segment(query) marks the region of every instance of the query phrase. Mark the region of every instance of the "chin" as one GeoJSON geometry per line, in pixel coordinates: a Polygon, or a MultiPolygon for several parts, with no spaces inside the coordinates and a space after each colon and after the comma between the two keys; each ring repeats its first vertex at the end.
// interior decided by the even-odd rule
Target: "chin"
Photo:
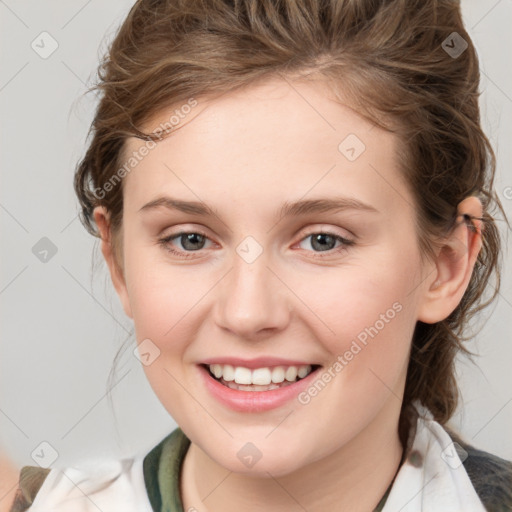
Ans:
{"type": "Polygon", "coordinates": [[[304,447],[304,441],[299,439],[295,442],[291,442],[288,435],[289,442],[284,443],[280,437],[273,440],[263,438],[268,434],[268,428],[262,438],[256,437],[251,441],[249,436],[244,435],[242,439],[236,437],[225,443],[208,445],[208,439],[203,449],[210,458],[227,470],[235,473],[258,478],[280,477],[289,474],[314,461],[314,455],[320,458],[321,454],[316,453],[313,446],[309,449],[314,451],[312,460],[306,460],[308,448],[304,447]]]}

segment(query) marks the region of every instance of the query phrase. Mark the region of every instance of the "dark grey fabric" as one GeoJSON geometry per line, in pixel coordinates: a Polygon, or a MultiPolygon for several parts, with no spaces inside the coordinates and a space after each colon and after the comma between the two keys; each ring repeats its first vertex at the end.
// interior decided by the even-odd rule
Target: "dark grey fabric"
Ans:
{"type": "Polygon", "coordinates": [[[459,435],[447,427],[444,427],[454,442],[460,445],[467,453],[467,458],[462,462],[478,495],[486,508],[490,512],[508,512],[512,511],[512,462],[506,460],[487,452],[478,449],[463,441],[459,435]]]}

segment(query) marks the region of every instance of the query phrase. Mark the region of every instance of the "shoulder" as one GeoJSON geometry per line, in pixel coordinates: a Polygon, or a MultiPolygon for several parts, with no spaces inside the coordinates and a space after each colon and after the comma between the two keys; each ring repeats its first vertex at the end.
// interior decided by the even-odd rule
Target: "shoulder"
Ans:
{"type": "Polygon", "coordinates": [[[445,430],[447,431],[453,442],[458,444],[462,450],[456,447],[468,475],[476,491],[488,511],[508,511],[512,510],[512,462],[485,451],[479,449],[473,446],[454,431],[444,426],[445,430]]]}
{"type": "Polygon", "coordinates": [[[49,510],[53,512],[63,512],[71,509],[75,512],[87,512],[98,509],[108,511],[115,505],[120,510],[127,512],[143,511],[152,512],[145,488],[142,469],[142,456],[126,459],[104,459],[81,461],[76,465],[68,467],[47,469],[31,466],[24,466],[20,472],[19,486],[10,512],[49,510]]]}
{"type": "Polygon", "coordinates": [[[51,470],[34,466],[25,466],[20,470],[19,483],[10,512],[23,512],[29,508],[32,504],[36,495],[44,482],[47,476],[51,470]]]}
{"type": "Polygon", "coordinates": [[[102,510],[106,512],[114,508],[126,512],[151,512],[162,509],[163,500],[171,499],[179,502],[179,471],[190,442],[181,429],[177,428],[155,446],[144,456],[140,455],[128,459],[116,460],[109,459],[81,461],[72,467],[47,469],[33,466],[25,466],[21,469],[18,487],[10,512],[40,511],[68,512],[71,501],[73,512],[92,511],[102,510]],[[160,484],[159,473],[166,475],[164,479],[172,488],[161,489],[160,484]]]}

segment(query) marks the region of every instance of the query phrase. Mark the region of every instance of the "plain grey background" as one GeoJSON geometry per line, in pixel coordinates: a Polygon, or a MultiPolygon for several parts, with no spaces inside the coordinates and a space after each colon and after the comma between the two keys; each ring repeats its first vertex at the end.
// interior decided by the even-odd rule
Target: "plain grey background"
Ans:
{"type": "MultiPolygon", "coordinates": [[[[128,456],[149,450],[176,426],[149,386],[138,360],[133,355],[134,341],[121,360],[112,394],[117,425],[110,409],[106,393],[107,378],[116,352],[131,330],[131,324],[122,311],[103,262],[92,273],[92,260],[100,261],[100,252],[77,218],[77,203],[71,186],[76,163],[84,152],[86,136],[95,106],[95,95],[81,96],[95,76],[98,61],[133,2],[128,0],[0,1],[0,35],[3,52],[0,73],[1,156],[0,219],[2,236],[0,285],[1,317],[0,399],[0,447],[19,465],[36,465],[31,455],[48,442],[58,455],[55,465],[65,465],[77,459],[99,456],[128,456]],[[48,250],[46,262],[40,260],[41,248],[48,250]]],[[[512,265],[505,263],[511,252],[505,253],[503,288],[495,306],[483,315],[490,320],[468,347],[480,354],[477,368],[465,361],[458,364],[463,404],[453,422],[473,445],[512,460],[512,371],[512,265]]],[[[478,50],[482,72],[481,91],[482,123],[496,151],[498,163],[496,187],[509,217],[512,218],[512,30],[512,0],[462,0],[465,24],[478,50]]]]}

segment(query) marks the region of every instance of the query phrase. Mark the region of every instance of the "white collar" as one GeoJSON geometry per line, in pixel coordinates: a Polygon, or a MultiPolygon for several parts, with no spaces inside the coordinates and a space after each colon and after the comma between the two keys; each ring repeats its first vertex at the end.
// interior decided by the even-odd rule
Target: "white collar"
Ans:
{"type": "Polygon", "coordinates": [[[434,420],[431,412],[417,400],[412,404],[418,413],[414,441],[406,459],[398,472],[382,512],[487,512],[475,490],[461,460],[464,456],[464,450],[453,442],[448,434],[439,423],[434,420]]]}

